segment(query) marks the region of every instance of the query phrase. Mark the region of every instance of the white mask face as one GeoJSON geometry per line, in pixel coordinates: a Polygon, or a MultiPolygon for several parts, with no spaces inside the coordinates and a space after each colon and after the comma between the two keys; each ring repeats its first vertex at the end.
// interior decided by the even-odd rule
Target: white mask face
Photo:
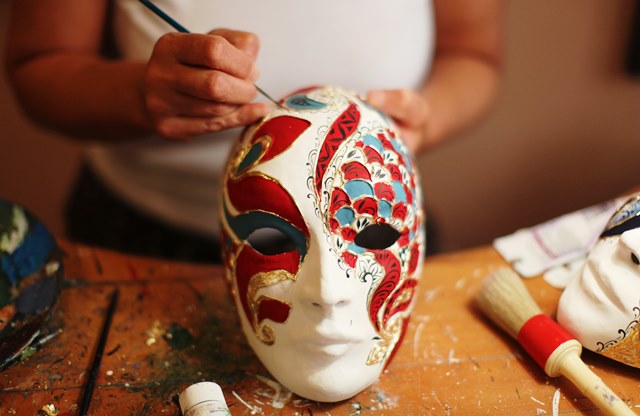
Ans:
{"type": "Polygon", "coordinates": [[[561,296],[558,311],[558,321],[575,336],[586,348],[635,367],[640,367],[640,344],[638,323],[640,312],[640,194],[629,200],[612,217],[599,240],[589,254],[581,275],[572,281],[561,296]]]}
{"type": "Polygon", "coordinates": [[[292,95],[283,100],[284,109],[276,109],[268,117],[246,131],[227,168],[223,201],[223,228],[226,239],[225,266],[244,331],[249,343],[265,366],[280,383],[302,397],[320,401],[338,401],[351,397],[374,382],[385,366],[405,329],[424,252],[423,216],[418,176],[403,144],[395,136],[394,128],[386,118],[353,94],[334,88],[312,88],[292,95]]]}

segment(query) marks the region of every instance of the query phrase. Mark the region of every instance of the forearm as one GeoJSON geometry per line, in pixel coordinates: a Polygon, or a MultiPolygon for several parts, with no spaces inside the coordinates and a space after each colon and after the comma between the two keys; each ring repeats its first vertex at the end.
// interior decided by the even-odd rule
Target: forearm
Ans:
{"type": "Polygon", "coordinates": [[[77,138],[116,140],[151,132],[151,125],[146,113],[142,90],[142,82],[146,64],[121,61],[108,61],[97,56],[75,52],[60,52],[37,56],[11,68],[9,74],[13,82],[17,97],[30,117],[47,127],[77,138]]]}
{"type": "Polygon", "coordinates": [[[490,59],[486,59],[480,55],[472,55],[463,53],[449,52],[436,55],[430,77],[421,91],[428,104],[430,115],[419,150],[426,150],[443,141],[462,132],[471,127],[489,110],[498,92],[501,71],[500,64],[490,59]]]}

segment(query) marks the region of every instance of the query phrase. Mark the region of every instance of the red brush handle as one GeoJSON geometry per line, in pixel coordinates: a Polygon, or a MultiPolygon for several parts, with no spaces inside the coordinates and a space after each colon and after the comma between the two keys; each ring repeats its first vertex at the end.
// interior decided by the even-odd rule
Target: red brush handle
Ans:
{"type": "Polygon", "coordinates": [[[518,334],[518,341],[534,360],[544,369],[549,358],[552,354],[559,346],[567,341],[575,339],[572,335],[550,318],[542,313],[531,318],[523,325],[518,334]]]}
{"type": "Polygon", "coordinates": [[[557,323],[545,315],[540,314],[531,318],[523,325],[518,334],[518,341],[536,362],[544,369],[545,373],[551,377],[565,376],[588,398],[601,410],[607,415],[614,416],[637,416],[596,374],[590,370],[580,358],[582,347],[578,341],[557,323]]]}

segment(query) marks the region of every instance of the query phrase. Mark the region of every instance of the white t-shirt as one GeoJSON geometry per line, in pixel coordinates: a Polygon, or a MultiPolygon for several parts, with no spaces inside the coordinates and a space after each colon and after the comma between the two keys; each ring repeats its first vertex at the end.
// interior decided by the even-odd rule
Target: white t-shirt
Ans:
{"type": "MultiPolygon", "coordinates": [[[[259,35],[261,46],[258,62],[261,74],[257,84],[276,99],[303,87],[315,85],[333,85],[365,93],[370,89],[391,88],[417,88],[425,81],[431,63],[434,40],[434,24],[431,0],[325,0],[319,1],[267,0],[155,0],[155,4],[192,32],[205,33],[221,27],[252,32],[259,35]]],[[[217,212],[223,167],[232,143],[240,135],[240,128],[197,138],[187,143],[173,142],[157,137],[150,137],[131,143],[112,145],[96,145],[88,150],[89,160],[96,172],[112,190],[139,209],[170,224],[208,235],[217,235],[219,229],[217,212]]],[[[124,57],[134,60],[148,60],[155,42],[161,35],[175,30],[136,0],[115,0],[114,29],[118,48],[124,57]]]]}

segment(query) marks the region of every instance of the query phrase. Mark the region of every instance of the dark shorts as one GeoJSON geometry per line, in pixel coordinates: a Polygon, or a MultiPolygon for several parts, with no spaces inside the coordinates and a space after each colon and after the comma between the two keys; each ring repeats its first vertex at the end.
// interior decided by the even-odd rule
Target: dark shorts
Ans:
{"type": "Polygon", "coordinates": [[[173,260],[206,263],[220,263],[220,244],[218,240],[177,228],[150,217],[117,197],[88,167],[83,167],[70,196],[65,211],[66,234],[70,240],[132,254],[173,260]]]}

